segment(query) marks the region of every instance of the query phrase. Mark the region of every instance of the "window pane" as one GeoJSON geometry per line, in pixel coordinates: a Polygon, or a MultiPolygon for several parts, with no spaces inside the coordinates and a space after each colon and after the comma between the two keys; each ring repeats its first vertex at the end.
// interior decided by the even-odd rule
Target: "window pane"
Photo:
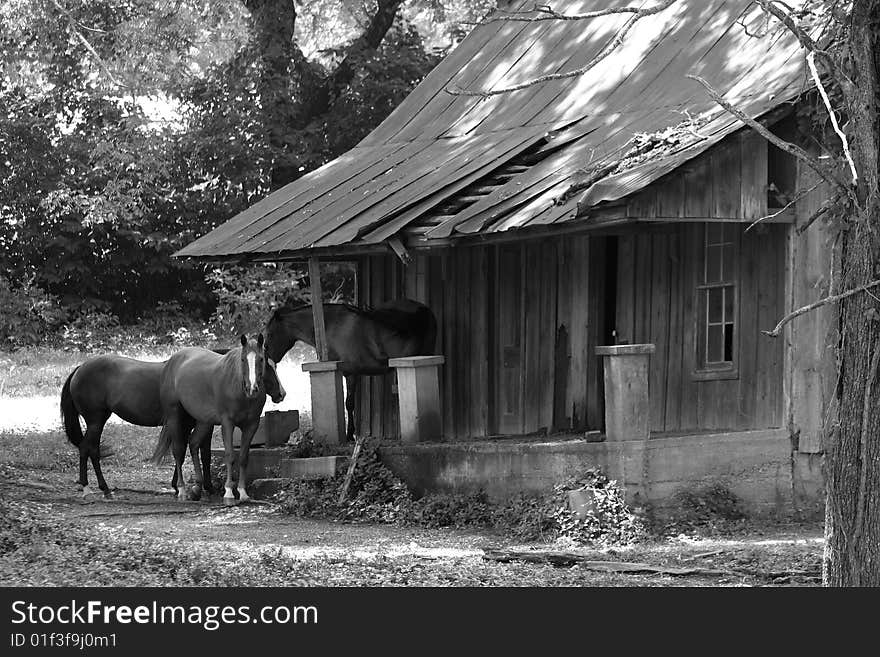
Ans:
{"type": "Polygon", "coordinates": [[[705,283],[721,282],[721,256],[723,247],[717,246],[711,246],[706,248],[705,255],[705,283]]]}
{"type": "Polygon", "coordinates": [[[725,310],[724,315],[724,321],[729,322],[735,322],[734,311],[734,307],[735,291],[733,286],[726,286],[723,288],[724,292],[724,306],[725,310]]]}
{"type": "Polygon", "coordinates": [[[706,329],[707,325],[706,318],[706,314],[708,290],[700,289],[697,295],[697,330],[696,330],[698,366],[701,367],[705,365],[706,351],[706,329]]]}
{"type": "Polygon", "coordinates": [[[733,361],[733,343],[734,327],[733,323],[724,324],[724,360],[729,362],[733,361]]]}
{"type": "Polygon", "coordinates": [[[720,244],[724,241],[724,223],[706,223],[706,245],[720,244]]]}
{"type": "Polygon", "coordinates": [[[722,314],[722,310],[724,306],[724,292],[725,288],[711,288],[707,290],[708,296],[708,321],[711,323],[719,323],[723,322],[724,318],[722,314]]]}
{"type": "Polygon", "coordinates": [[[723,346],[724,338],[723,325],[710,325],[708,328],[707,358],[706,359],[707,363],[718,363],[724,360],[723,346]]]}

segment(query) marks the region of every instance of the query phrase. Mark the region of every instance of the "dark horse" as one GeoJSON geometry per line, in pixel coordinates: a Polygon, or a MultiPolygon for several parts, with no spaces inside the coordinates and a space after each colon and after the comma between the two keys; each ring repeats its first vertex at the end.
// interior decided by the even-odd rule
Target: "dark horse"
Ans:
{"type": "MultiPolygon", "coordinates": [[[[341,370],[346,378],[347,397],[345,402],[348,418],[347,439],[352,440],[355,430],[353,412],[357,391],[357,375],[380,375],[389,372],[388,358],[433,354],[437,330],[437,321],[432,311],[426,305],[406,298],[387,302],[370,309],[362,309],[346,304],[324,304],[324,318],[329,360],[342,361],[341,370]]],[[[267,356],[277,363],[298,340],[314,346],[315,340],[312,310],[310,305],[280,307],[274,311],[265,329],[267,356]]]]}
{"type": "MultiPolygon", "coordinates": [[[[61,393],[61,413],[68,440],[80,450],[80,484],[88,495],[87,463],[91,459],[99,486],[107,498],[113,496],[103,477],[100,462],[102,432],[106,422],[113,412],[128,423],[142,426],[155,427],[163,424],[159,387],[161,372],[168,361],[147,362],[116,355],[101,355],[89,359],[73,370],[64,383],[61,393]],[[84,436],[79,419],[82,415],[87,428],[84,436]]],[[[197,423],[191,418],[186,418],[201,449],[201,464],[203,476],[208,485],[206,489],[210,493],[210,439],[214,425],[197,423]]],[[[284,396],[275,371],[270,367],[266,369],[266,389],[273,399],[284,396]]],[[[178,474],[176,467],[171,486],[177,491],[178,474]]],[[[226,353],[225,349],[216,353],[226,353]]]]}
{"type": "MultiPolygon", "coordinates": [[[[225,485],[224,504],[235,505],[233,487],[233,431],[236,426],[242,431],[238,462],[239,468],[238,487],[240,502],[249,500],[246,490],[246,474],[250,444],[256,430],[266,398],[264,375],[275,364],[270,360],[267,369],[263,346],[263,334],[255,339],[249,339],[242,335],[240,346],[223,355],[207,350],[195,347],[185,349],[173,355],[162,370],[159,386],[162,411],[165,421],[153,454],[153,460],[157,462],[171,449],[175,459],[175,467],[182,478],[182,467],[188,443],[195,464],[202,437],[192,430],[191,419],[201,425],[221,425],[227,473],[225,485]]],[[[195,466],[196,488],[203,484],[201,471],[195,466]]],[[[179,499],[186,499],[182,486],[178,493],[179,499]]],[[[284,398],[283,388],[278,399],[272,398],[276,403],[284,398]]]]}

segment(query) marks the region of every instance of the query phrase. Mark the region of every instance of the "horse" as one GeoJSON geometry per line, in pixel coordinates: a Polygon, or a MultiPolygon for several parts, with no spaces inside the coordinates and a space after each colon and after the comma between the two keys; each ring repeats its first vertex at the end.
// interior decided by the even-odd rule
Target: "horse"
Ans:
{"type": "MultiPolygon", "coordinates": [[[[227,472],[225,486],[224,503],[229,507],[236,503],[233,491],[233,454],[232,439],[235,426],[241,430],[241,442],[239,453],[238,502],[246,502],[249,498],[246,492],[246,474],[250,444],[259,424],[259,420],[266,398],[264,377],[267,363],[263,348],[264,342],[262,333],[255,339],[249,339],[243,334],[240,339],[242,345],[222,355],[197,347],[186,348],[172,356],[162,370],[159,385],[160,400],[164,423],[152,457],[157,464],[171,448],[175,459],[175,469],[182,475],[182,467],[188,442],[194,463],[204,438],[191,430],[188,419],[191,418],[200,424],[221,426],[227,472]]],[[[196,491],[203,485],[203,474],[195,467],[196,491]]],[[[185,493],[182,487],[178,492],[179,500],[185,500],[185,493]]],[[[275,402],[283,400],[284,392],[281,388],[279,399],[275,402]]],[[[274,362],[270,359],[267,364],[274,370],[274,362]]]]}
{"type": "MultiPolygon", "coordinates": [[[[83,495],[88,496],[87,463],[91,459],[99,487],[107,498],[112,498],[112,494],[103,476],[100,463],[102,431],[112,412],[128,423],[140,426],[157,427],[163,424],[159,387],[161,372],[168,361],[150,362],[109,354],[92,357],[77,367],[66,378],[61,391],[61,413],[66,435],[70,443],[80,450],[80,475],[78,483],[83,487],[83,495]],[[84,418],[87,428],[84,436],[79,417],[84,418]]],[[[214,425],[203,425],[187,417],[186,422],[194,429],[196,438],[200,438],[202,474],[208,485],[205,490],[210,494],[210,439],[214,425]]],[[[273,399],[284,396],[274,368],[266,368],[266,389],[273,399]]],[[[178,472],[176,468],[170,485],[177,491],[178,472]]],[[[215,353],[224,354],[229,349],[216,349],[215,353]]]]}
{"type": "MultiPolygon", "coordinates": [[[[364,309],[348,304],[331,303],[323,305],[328,358],[341,362],[340,368],[346,382],[347,440],[352,441],[354,434],[354,406],[357,393],[357,375],[381,375],[389,372],[388,358],[434,354],[437,329],[437,320],[430,308],[414,300],[402,298],[364,309]]],[[[265,350],[267,356],[277,363],[298,340],[315,347],[314,325],[311,304],[282,306],[273,312],[264,330],[266,337],[265,350]]]]}

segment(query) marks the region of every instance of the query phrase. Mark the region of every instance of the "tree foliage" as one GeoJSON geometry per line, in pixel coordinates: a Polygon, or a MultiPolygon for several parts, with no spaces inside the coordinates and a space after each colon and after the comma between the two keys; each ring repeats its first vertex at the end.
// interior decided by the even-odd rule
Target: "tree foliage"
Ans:
{"type": "Polygon", "coordinates": [[[0,261],[12,291],[30,281],[72,307],[86,306],[132,319],[165,300],[207,316],[217,301],[205,267],[170,258],[172,253],[272,191],[347,151],[377,125],[434,66],[442,50],[453,44],[462,22],[477,20],[490,3],[321,0],[313,3],[273,0],[1,0],[0,5],[0,261]]]}

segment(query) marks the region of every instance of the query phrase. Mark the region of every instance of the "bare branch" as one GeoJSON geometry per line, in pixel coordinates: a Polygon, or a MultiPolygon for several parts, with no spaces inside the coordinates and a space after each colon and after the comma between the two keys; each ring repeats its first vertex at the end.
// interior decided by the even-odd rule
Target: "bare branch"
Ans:
{"type": "Polygon", "coordinates": [[[822,55],[823,63],[828,66],[831,71],[837,74],[837,69],[836,64],[830,54],[818,46],[814,39],[802,28],[798,25],[790,13],[793,9],[781,1],[775,4],[784,5],[785,9],[776,6],[772,0],[755,0],[758,5],[766,12],[774,16],[797,38],[803,47],[809,51],[822,55]]]}
{"type": "Polygon", "coordinates": [[[876,280],[872,282],[844,292],[839,294],[826,297],[810,304],[802,307],[784,316],[772,331],[762,331],[762,333],[771,337],[778,337],[780,331],[784,325],[799,316],[825,305],[838,302],[844,299],[859,293],[864,292],[880,285],[880,280],[876,280]]]}
{"type": "Polygon", "coordinates": [[[52,4],[64,15],[68,22],[71,31],[76,35],[96,61],[113,84],[126,89],[127,86],[116,79],[105,62],[89,42],[77,28],[77,23],[68,10],[63,7],[57,0],[52,0],[52,4]]]}
{"type": "Polygon", "coordinates": [[[810,51],[805,58],[808,64],[814,81],[829,114],[833,128],[841,140],[844,154],[847,161],[851,169],[853,186],[858,183],[858,174],[849,149],[848,141],[846,136],[839,127],[836,116],[826,91],[822,83],[818,72],[815,65],[815,51],[810,51]]]}
{"type": "Polygon", "coordinates": [[[778,137],[757,121],[749,117],[723,98],[709,83],[699,76],[688,74],[687,77],[698,82],[704,87],[711,98],[718,104],[742,122],[752,128],[762,136],[780,149],[802,160],[821,177],[835,187],[840,189],[849,197],[856,201],[851,187],[827,167],[823,165],[800,147],[778,137]]]}
{"type": "Polygon", "coordinates": [[[816,220],[827,212],[840,201],[840,195],[836,195],[829,199],[826,199],[818,209],[795,229],[797,234],[800,235],[804,233],[816,220]]]}
{"type": "Polygon", "coordinates": [[[565,21],[586,20],[611,15],[629,13],[635,14],[639,12],[640,7],[628,7],[610,8],[577,14],[566,14],[558,12],[546,5],[535,5],[532,10],[518,11],[497,10],[496,14],[480,22],[479,24],[487,24],[500,21],[521,22],[537,22],[551,20],[561,20],[565,21]]]}
{"type": "MultiPolygon", "coordinates": [[[[634,25],[642,18],[656,14],[666,9],[677,0],[662,0],[659,4],[649,7],[640,8],[625,23],[612,41],[595,56],[589,63],[582,67],[569,72],[548,74],[517,84],[493,90],[468,90],[458,87],[446,87],[445,91],[451,95],[464,96],[488,97],[508,93],[526,88],[544,82],[581,76],[588,72],[620,46],[634,25]]],[[[610,13],[604,15],[628,13],[630,8],[623,8],[616,10],[605,10],[610,13]]]]}
{"type": "Polygon", "coordinates": [[[801,192],[793,199],[780,209],[773,213],[759,218],[754,221],[746,228],[746,232],[755,226],[762,222],[773,218],[781,214],[791,207],[808,194],[816,189],[821,183],[817,183],[810,188],[801,192]]]}

